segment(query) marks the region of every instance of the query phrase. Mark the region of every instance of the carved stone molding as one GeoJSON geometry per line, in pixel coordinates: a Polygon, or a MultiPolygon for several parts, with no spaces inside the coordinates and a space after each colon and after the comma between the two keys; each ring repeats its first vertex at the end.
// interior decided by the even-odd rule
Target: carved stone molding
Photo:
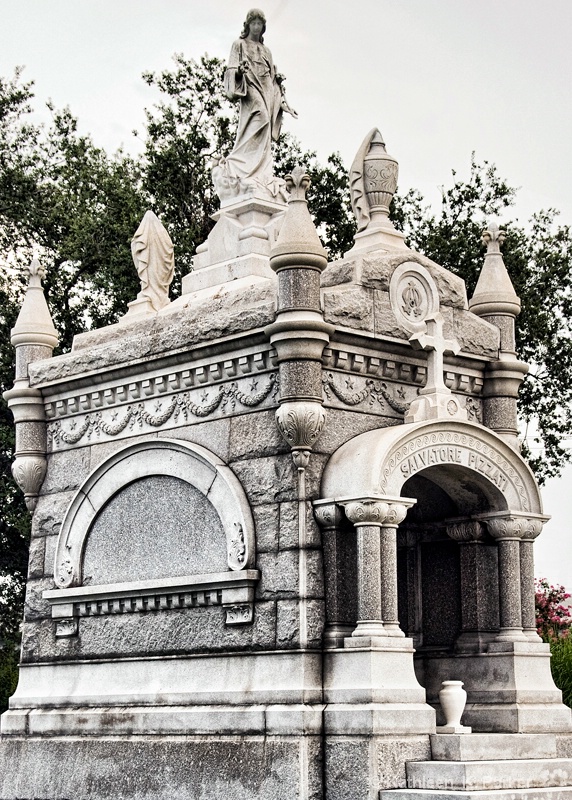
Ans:
{"type": "MultiPolygon", "coordinates": [[[[419,386],[423,386],[427,379],[427,362],[411,358],[401,360],[386,357],[378,352],[360,348],[352,349],[340,347],[337,343],[331,343],[323,350],[322,361],[324,367],[332,372],[334,377],[339,373],[352,373],[356,378],[360,375],[397,383],[419,386]]],[[[483,375],[481,371],[464,367],[455,368],[447,363],[447,370],[444,374],[445,385],[454,392],[467,395],[480,395],[483,385],[483,375]]],[[[341,380],[336,380],[338,386],[341,380]]]]}
{"type": "Polygon", "coordinates": [[[540,533],[544,523],[549,518],[541,515],[533,516],[528,516],[509,512],[505,515],[494,516],[488,517],[483,515],[482,520],[486,525],[491,535],[497,540],[516,540],[533,541],[540,533]]]}
{"type": "Polygon", "coordinates": [[[390,503],[389,506],[387,515],[384,521],[384,527],[396,527],[405,519],[408,509],[413,505],[412,501],[408,503],[390,503]]]}
{"type": "Polygon", "coordinates": [[[396,527],[405,519],[408,509],[417,501],[407,498],[403,498],[403,502],[370,498],[339,501],[344,508],[347,518],[356,526],[396,527]]]}
{"type": "Polygon", "coordinates": [[[101,410],[85,416],[80,423],[74,418],[64,427],[60,420],[48,423],[48,433],[54,450],[75,445],[85,439],[90,440],[94,437],[106,436],[115,437],[148,426],[159,428],[168,424],[188,424],[193,418],[204,419],[219,410],[232,413],[238,405],[247,408],[253,408],[261,404],[269,397],[275,398],[278,392],[279,380],[275,373],[271,373],[262,388],[258,390],[258,381],[251,381],[249,393],[241,391],[237,382],[233,382],[220,385],[210,392],[205,389],[198,393],[185,392],[176,394],[162,401],[157,399],[151,411],[146,403],[141,402],[121,407],[121,411],[110,411],[106,417],[101,410]]]}
{"type": "Polygon", "coordinates": [[[389,390],[386,383],[372,379],[365,379],[362,389],[356,388],[356,378],[346,378],[341,381],[336,381],[334,373],[324,371],[322,380],[325,397],[330,400],[332,394],[346,406],[356,406],[364,401],[368,401],[368,406],[372,407],[377,402],[382,408],[387,404],[393,410],[403,414],[408,410],[410,403],[406,401],[403,387],[396,387],[393,391],[389,390]],[[340,384],[345,382],[346,389],[340,384]]]}
{"type": "Polygon", "coordinates": [[[439,295],[437,287],[433,278],[427,269],[415,262],[405,262],[397,267],[391,278],[389,289],[391,307],[396,317],[408,331],[414,332],[422,328],[426,318],[439,311],[439,295]]]}
{"type": "Polygon", "coordinates": [[[344,503],[344,509],[347,517],[355,526],[366,525],[376,525],[381,527],[389,509],[389,504],[380,501],[368,500],[359,501],[344,503]]]}
{"type": "Polygon", "coordinates": [[[328,529],[339,527],[343,518],[343,511],[341,507],[334,503],[321,504],[318,500],[314,505],[314,514],[317,521],[321,528],[328,529]]]}
{"type": "Polygon", "coordinates": [[[447,524],[446,531],[448,536],[458,542],[482,541],[485,537],[486,532],[483,524],[479,520],[467,519],[465,520],[455,520],[447,524]]]}
{"type": "Polygon", "coordinates": [[[26,505],[29,511],[33,512],[37,506],[38,495],[46,473],[47,466],[45,457],[41,455],[36,455],[32,456],[17,456],[12,465],[12,473],[14,478],[20,489],[24,492],[26,505]]]}
{"type": "Polygon", "coordinates": [[[219,458],[205,448],[188,442],[152,439],[125,447],[114,454],[91,474],[78,490],[67,511],[57,540],[54,564],[54,582],[62,589],[81,585],[83,580],[83,562],[86,540],[96,517],[126,484],[149,475],[150,468],[155,475],[166,475],[180,479],[195,487],[214,507],[219,517],[226,535],[227,563],[230,570],[240,572],[249,568],[255,561],[255,535],[253,518],[243,487],[231,469],[219,458]]]}
{"type": "Polygon", "coordinates": [[[242,572],[215,573],[154,580],[63,589],[47,590],[42,595],[51,605],[52,617],[55,621],[57,637],[69,637],[78,634],[78,618],[193,608],[205,606],[223,606],[226,610],[226,625],[237,625],[252,622],[255,585],[261,576],[257,570],[246,570],[242,572]]]}
{"type": "Polygon", "coordinates": [[[281,434],[292,449],[300,449],[307,450],[311,449],[322,431],[326,420],[326,412],[319,403],[305,402],[288,402],[281,405],[276,413],[276,421],[281,434]]]}
{"type": "Polygon", "coordinates": [[[466,466],[484,476],[505,495],[510,484],[519,499],[521,508],[525,511],[529,511],[531,501],[519,469],[500,450],[498,443],[490,443],[482,440],[476,431],[474,436],[463,432],[443,430],[429,434],[423,433],[417,436],[412,436],[410,440],[393,450],[384,465],[381,480],[381,488],[391,491],[390,487],[399,472],[405,480],[414,474],[432,465],[447,464],[466,466]]]}
{"type": "MultiPolygon", "coordinates": [[[[238,355],[230,355],[222,359],[200,362],[194,366],[183,369],[174,369],[148,377],[144,376],[99,388],[87,393],[74,392],[61,397],[49,398],[46,404],[46,417],[50,420],[59,419],[84,412],[97,411],[138,401],[142,402],[179,392],[207,388],[233,379],[240,384],[240,378],[252,376],[252,380],[247,386],[248,391],[244,394],[250,394],[252,381],[258,385],[258,374],[267,372],[276,366],[276,353],[272,348],[255,350],[238,355]]],[[[253,391],[258,391],[257,385],[253,391]]]]}

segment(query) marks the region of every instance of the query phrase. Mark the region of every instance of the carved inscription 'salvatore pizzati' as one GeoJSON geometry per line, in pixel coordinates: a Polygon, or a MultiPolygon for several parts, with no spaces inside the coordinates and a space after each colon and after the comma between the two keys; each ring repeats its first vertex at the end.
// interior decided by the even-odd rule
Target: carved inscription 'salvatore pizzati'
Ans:
{"type": "Polygon", "coordinates": [[[385,490],[391,477],[396,469],[405,480],[417,473],[432,466],[443,465],[462,466],[480,473],[504,493],[510,485],[519,497],[524,510],[530,510],[528,495],[524,485],[517,472],[497,449],[475,437],[465,434],[448,431],[417,437],[403,445],[390,454],[384,469],[380,489],[385,490]]]}

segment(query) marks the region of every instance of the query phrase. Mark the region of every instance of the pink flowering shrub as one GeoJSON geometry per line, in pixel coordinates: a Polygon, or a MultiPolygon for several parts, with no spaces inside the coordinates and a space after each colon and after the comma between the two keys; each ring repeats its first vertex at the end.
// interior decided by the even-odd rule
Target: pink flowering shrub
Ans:
{"type": "Polygon", "coordinates": [[[567,636],[572,624],[572,617],[570,608],[562,603],[572,596],[561,586],[556,586],[548,583],[545,578],[535,579],[535,591],[536,623],[538,633],[545,642],[549,642],[563,636],[567,636]]]}
{"type": "Polygon", "coordinates": [[[557,687],[561,689],[564,703],[572,708],[572,635],[569,635],[572,628],[572,617],[570,608],[563,603],[571,596],[564,587],[551,585],[546,579],[536,579],[535,584],[535,594],[537,631],[544,641],[550,643],[552,676],[557,687]]]}

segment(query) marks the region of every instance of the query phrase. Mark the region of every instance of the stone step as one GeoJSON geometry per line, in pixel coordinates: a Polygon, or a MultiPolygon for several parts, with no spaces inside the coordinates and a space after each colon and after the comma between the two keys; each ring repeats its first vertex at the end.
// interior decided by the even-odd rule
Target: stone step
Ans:
{"type": "Polygon", "coordinates": [[[409,789],[478,791],[543,788],[550,787],[572,787],[572,759],[562,759],[538,759],[452,762],[446,761],[408,762],[406,766],[407,774],[407,785],[409,789]]]}
{"type": "Polygon", "coordinates": [[[553,787],[522,789],[504,789],[480,791],[457,791],[410,789],[396,789],[380,791],[379,800],[572,800],[572,786],[566,787],[553,787]]]}
{"type": "Polygon", "coordinates": [[[473,733],[460,735],[450,734],[439,734],[431,735],[431,747],[433,760],[446,761],[466,761],[532,759],[545,759],[556,758],[557,754],[556,736],[552,734],[473,733]]]}

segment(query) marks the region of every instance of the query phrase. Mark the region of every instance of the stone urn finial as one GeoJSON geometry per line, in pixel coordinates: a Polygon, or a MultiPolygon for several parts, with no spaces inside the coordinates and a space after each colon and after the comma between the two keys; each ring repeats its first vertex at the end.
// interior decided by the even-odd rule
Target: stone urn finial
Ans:
{"type": "Polygon", "coordinates": [[[374,127],[368,134],[363,141],[355,157],[349,173],[350,193],[352,209],[356,218],[357,228],[354,247],[350,252],[361,250],[390,250],[405,247],[403,234],[395,229],[389,217],[390,204],[397,188],[398,170],[398,161],[387,152],[383,136],[378,129],[374,127]]]}
{"type": "Polygon", "coordinates": [[[369,149],[364,158],[364,187],[370,215],[370,224],[383,225],[389,223],[389,206],[397,188],[398,170],[398,162],[394,157],[388,154],[381,133],[376,129],[370,142],[369,149]]]}

